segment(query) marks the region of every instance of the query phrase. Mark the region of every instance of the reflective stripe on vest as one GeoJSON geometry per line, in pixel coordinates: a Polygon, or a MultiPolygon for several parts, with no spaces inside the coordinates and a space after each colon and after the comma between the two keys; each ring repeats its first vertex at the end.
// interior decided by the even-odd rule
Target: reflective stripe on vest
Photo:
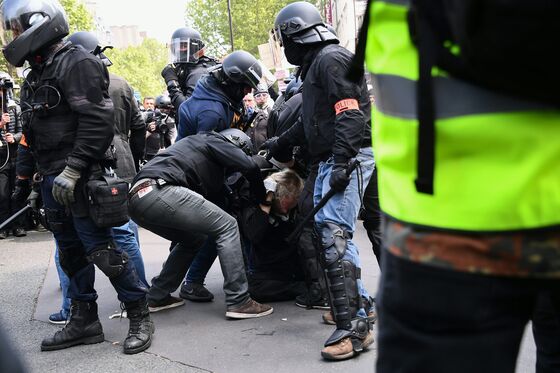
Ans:
{"type": "Polygon", "coordinates": [[[406,19],[407,9],[402,1],[375,2],[371,6],[366,59],[369,70],[375,73],[376,107],[373,113],[374,144],[377,163],[379,167],[379,192],[382,211],[402,221],[423,226],[455,230],[484,232],[535,229],[560,225],[560,112],[546,109],[544,105],[507,97],[437,73],[434,79],[434,89],[436,124],[434,195],[419,194],[415,188],[418,129],[415,98],[418,75],[418,54],[410,39],[406,19]]]}

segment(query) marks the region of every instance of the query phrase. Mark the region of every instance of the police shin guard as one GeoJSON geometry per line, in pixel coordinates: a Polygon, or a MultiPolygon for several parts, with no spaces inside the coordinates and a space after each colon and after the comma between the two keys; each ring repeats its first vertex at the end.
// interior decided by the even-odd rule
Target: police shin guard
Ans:
{"type": "Polygon", "coordinates": [[[128,334],[124,342],[123,349],[125,354],[135,354],[144,351],[150,347],[152,340],[152,335],[155,329],[153,322],[151,321],[146,298],[139,299],[141,300],[130,302],[125,302],[125,307],[127,311],[127,316],[130,322],[128,334]]]}
{"type": "Polygon", "coordinates": [[[104,341],[104,336],[101,324],[98,317],[97,310],[97,304],[94,302],[88,302],[72,300],[70,312],[70,318],[65,327],[61,330],[56,332],[53,337],[46,338],[42,341],[41,348],[42,351],[50,351],[63,349],[77,345],[86,344],[92,344],[99,343],[104,341]]]}
{"type": "Polygon", "coordinates": [[[307,293],[296,297],[296,305],[310,309],[330,309],[327,297],[326,285],[322,276],[317,253],[321,250],[320,245],[316,245],[314,237],[314,230],[310,227],[305,227],[303,230],[298,242],[298,250],[304,272],[306,283],[307,293]]]}
{"type": "Polygon", "coordinates": [[[370,331],[371,325],[368,319],[363,317],[356,317],[358,311],[361,307],[361,298],[359,294],[357,281],[360,277],[358,268],[351,262],[343,259],[347,246],[348,235],[341,227],[327,222],[320,228],[321,243],[323,248],[322,255],[322,264],[326,279],[328,291],[331,303],[331,309],[337,328],[325,343],[326,348],[322,352],[323,357],[330,360],[338,360],[351,357],[360,352],[372,342],[370,331]]]}

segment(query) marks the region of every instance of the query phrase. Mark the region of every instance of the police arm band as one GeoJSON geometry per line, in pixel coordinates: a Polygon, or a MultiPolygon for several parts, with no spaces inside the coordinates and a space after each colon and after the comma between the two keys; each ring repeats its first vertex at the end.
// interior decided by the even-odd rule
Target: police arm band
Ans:
{"type": "Polygon", "coordinates": [[[336,116],[348,110],[359,110],[359,104],[357,99],[345,99],[338,101],[334,106],[336,116]]]}

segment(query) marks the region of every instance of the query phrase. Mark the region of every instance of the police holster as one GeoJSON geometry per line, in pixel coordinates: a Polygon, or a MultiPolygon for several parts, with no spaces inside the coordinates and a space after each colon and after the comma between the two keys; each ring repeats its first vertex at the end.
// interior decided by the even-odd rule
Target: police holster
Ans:
{"type": "Polygon", "coordinates": [[[97,178],[88,181],[86,186],[88,201],[89,214],[91,218],[98,227],[114,227],[123,225],[129,220],[127,203],[128,183],[111,173],[105,173],[97,178]]]}

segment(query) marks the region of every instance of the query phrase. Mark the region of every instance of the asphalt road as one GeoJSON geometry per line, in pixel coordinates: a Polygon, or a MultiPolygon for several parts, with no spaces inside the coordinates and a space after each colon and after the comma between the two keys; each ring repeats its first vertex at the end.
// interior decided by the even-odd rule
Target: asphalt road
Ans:
{"type": "MultiPolygon", "coordinates": [[[[207,287],[217,296],[213,302],[204,304],[190,303],[175,309],[153,314],[156,330],[152,347],[146,352],[131,356],[122,354],[120,344],[126,334],[129,320],[109,319],[109,315],[119,310],[116,294],[104,276],[97,276],[96,287],[99,294],[99,313],[104,329],[106,341],[98,345],[80,346],[53,352],[41,352],[39,347],[42,339],[56,331],[58,327],[47,323],[48,314],[59,311],[61,297],[52,255],[54,248],[52,238],[48,232],[31,232],[27,237],[0,241],[0,324],[11,338],[30,372],[218,372],[237,373],[268,372],[311,373],[348,372],[367,373],[374,372],[376,345],[357,358],[345,362],[327,363],[321,359],[319,351],[332,329],[320,323],[321,311],[305,310],[286,302],[272,304],[276,310],[271,316],[252,320],[226,321],[221,272],[218,263],[214,264],[207,278],[207,287]]],[[[149,279],[158,272],[168,251],[168,242],[142,229],[140,234],[147,275],[149,279]]],[[[379,271],[364,231],[359,228],[355,237],[361,250],[362,276],[368,290],[374,293],[377,286],[379,271]]],[[[534,373],[535,349],[531,334],[526,332],[518,364],[517,372],[534,373]]]]}

